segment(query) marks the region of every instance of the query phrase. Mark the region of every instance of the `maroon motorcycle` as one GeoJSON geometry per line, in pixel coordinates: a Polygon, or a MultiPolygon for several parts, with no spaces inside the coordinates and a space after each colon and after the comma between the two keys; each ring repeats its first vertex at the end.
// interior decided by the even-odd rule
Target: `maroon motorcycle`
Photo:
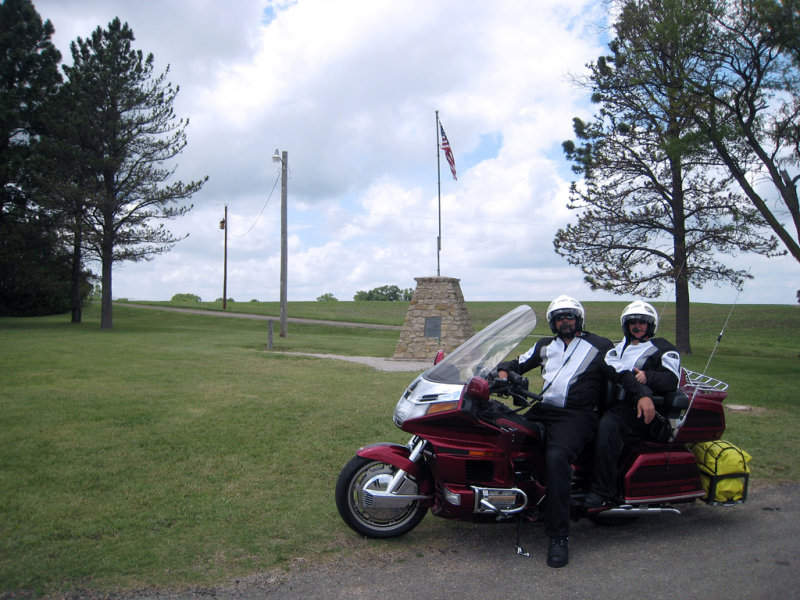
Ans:
{"type": "MultiPolygon", "coordinates": [[[[398,401],[393,418],[396,426],[413,435],[407,444],[381,443],[361,447],[341,471],[336,486],[336,505],[343,520],[357,533],[377,539],[403,535],[418,525],[429,509],[436,516],[457,520],[488,521],[515,519],[519,522],[543,520],[546,488],[542,429],[521,414],[542,398],[528,391],[527,378],[493,379],[494,368],[528,336],[537,323],[533,309],[521,305],[484,329],[416,378],[398,401]]],[[[679,513],[677,506],[703,498],[711,504],[729,504],[746,500],[747,475],[736,475],[745,485],[735,501],[717,502],[709,491],[709,478],[702,479],[696,456],[687,445],[720,439],[726,425],[722,405],[728,384],[684,369],[679,390],[666,398],[654,398],[663,426],[661,441],[647,440],[628,446],[624,452],[616,503],[599,511],[586,511],[582,504],[591,482],[591,447],[574,465],[571,515],[575,518],[588,517],[594,520],[629,520],[645,514],[679,513]]]]}

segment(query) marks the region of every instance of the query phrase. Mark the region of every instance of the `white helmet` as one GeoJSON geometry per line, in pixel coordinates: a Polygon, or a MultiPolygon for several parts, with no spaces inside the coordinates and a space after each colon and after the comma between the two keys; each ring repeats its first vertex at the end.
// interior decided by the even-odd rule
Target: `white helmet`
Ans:
{"type": "Polygon", "coordinates": [[[653,336],[657,329],[659,320],[658,313],[651,304],[637,300],[626,306],[622,313],[620,320],[622,326],[623,332],[626,337],[629,335],[628,328],[626,324],[629,319],[639,319],[648,323],[646,334],[648,338],[653,336]]]}
{"type": "Polygon", "coordinates": [[[584,326],[585,312],[580,302],[570,296],[562,295],[552,301],[548,307],[546,316],[552,332],[557,334],[557,329],[555,323],[555,317],[559,314],[570,313],[576,316],[576,331],[582,331],[584,326]]]}

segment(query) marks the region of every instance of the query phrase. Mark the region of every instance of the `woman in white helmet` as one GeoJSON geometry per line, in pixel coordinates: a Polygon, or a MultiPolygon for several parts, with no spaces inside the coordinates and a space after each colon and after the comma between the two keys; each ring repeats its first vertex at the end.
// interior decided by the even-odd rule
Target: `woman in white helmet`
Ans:
{"type": "Polygon", "coordinates": [[[632,372],[638,383],[646,387],[647,395],[643,397],[635,397],[627,393],[608,408],[601,418],[598,427],[595,445],[594,479],[585,503],[588,509],[601,508],[613,499],[617,491],[618,462],[624,445],[646,437],[651,423],[657,415],[650,395],[662,396],[676,390],[680,379],[680,356],[674,345],[662,338],[653,338],[658,326],[658,313],[648,302],[635,301],[627,305],[620,318],[624,339],[606,354],[605,361],[618,372],[632,372]]]}
{"type": "Polygon", "coordinates": [[[568,296],[559,296],[549,305],[546,316],[554,337],[543,338],[519,358],[498,364],[497,371],[499,378],[507,377],[509,371],[521,374],[541,365],[544,384],[541,394],[544,400],[524,415],[529,419],[542,424],[546,432],[545,477],[547,484],[547,500],[545,514],[545,531],[550,537],[547,564],[552,567],[564,567],[568,562],[567,538],[569,529],[570,490],[572,474],[571,465],[586,444],[594,435],[598,420],[598,399],[605,397],[607,379],[620,382],[633,396],[642,389],[630,372],[618,373],[605,362],[605,356],[613,346],[610,340],[585,331],[585,312],[580,302],[568,296]]]}

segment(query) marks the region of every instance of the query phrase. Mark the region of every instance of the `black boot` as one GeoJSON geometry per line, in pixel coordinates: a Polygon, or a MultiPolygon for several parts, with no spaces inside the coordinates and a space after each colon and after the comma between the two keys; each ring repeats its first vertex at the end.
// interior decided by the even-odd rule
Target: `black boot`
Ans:
{"type": "Polygon", "coordinates": [[[606,503],[603,497],[594,492],[590,491],[585,497],[584,506],[588,509],[595,509],[602,508],[606,503]]]}
{"type": "Polygon", "coordinates": [[[547,563],[549,567],[558,568],[568,565],[568,537],[551,537],[550,540],[547,563]]]}

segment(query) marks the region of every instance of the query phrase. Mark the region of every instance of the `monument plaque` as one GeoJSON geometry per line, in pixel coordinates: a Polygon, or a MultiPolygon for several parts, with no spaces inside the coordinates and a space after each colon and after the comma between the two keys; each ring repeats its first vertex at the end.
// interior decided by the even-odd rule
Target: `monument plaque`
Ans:
{"type": "Polygon", "coordinates": [[[442,318],[437,316],[431,316],[425,317],[424,330],[424,337],[429,338],[441,338],[441,328],[442,318]]]}

